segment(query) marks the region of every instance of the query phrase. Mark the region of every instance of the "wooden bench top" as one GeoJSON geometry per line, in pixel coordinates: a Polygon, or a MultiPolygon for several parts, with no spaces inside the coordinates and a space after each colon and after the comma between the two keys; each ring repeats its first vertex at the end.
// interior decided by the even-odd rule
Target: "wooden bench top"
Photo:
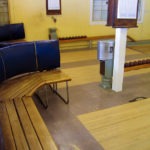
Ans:
{"type": "Polygon", "coordinates": [[[37,89],[43,85],[48,84],[56,83],[60,82],[71,81],[71,78],[60,70],[58,69],[56,70],[40,72],[31,73],[24,76],[15,78],[13,79],[7,80],[0,84],[0,95],[1,99],[12,99],[16,97],[23,97],[24,95],[28,96],[32,96],[32,95],[37,89]]]}
{"type": "Polygon", "coordinates": [[[144,65],[133,66],[124,68],[124,71],[127,72],[128,71],[141,69],[146,68],[150,68],[150,64],[142,64],[144,65]]]}
{"type": "Polygon", "coordinates": [[[33,101],[31,97],[25,97],[21,98],[18,98],[11,100],[0,101],[0,125],[3,137],[2,137],[4,142],[2,144],[4,145],[2,145],[4,149],[13,150],[17,150],[15,149],[22,150],[29,150],[27,149],[36,150],[57,150],[57,148],[51,136],[50,135],[48,130],[33,101]]]}
{"type": "MultiPolygon", "coordinates": [[[[96,40],[103,40],[114,39],[115,37],[115,35],[107,35],[103,36],[94,36],[82,38],[77,39],[73,39],[63,40],[59,40],[60,44],[63,43],[77,42],[85,41],[96,40]]],[[[136,41],[134,39],[129,36],[126,37],[133,42],[136,41]]]]}
{"type": "MultiPolygon", "coordinates": [[[[71,81],[71,78],[69,77],[59,69],[54,69],[56,70],[49,71],[37,72],[26,74],[22,76],[18,76],[5,81],[0,84],[0,99],[1,97],[0,104],[0,138],[3,138],[0,142],[4,140],[4,142],[2,143],[5,149],[12,150],[20,149],[18,150],[29,150],[27,149],[36,150],[57,150],[57,148],[47,128],[36,107],[32,99],[32,96],[35,91],[40,87],[46,84],[51,84],[55,83],[71,81]],[[2,130],[2,134],[1,136],[1,132],[2,130]]],[[[0,144],[0,149],[1,149],[1,145],[0,144]]]]}

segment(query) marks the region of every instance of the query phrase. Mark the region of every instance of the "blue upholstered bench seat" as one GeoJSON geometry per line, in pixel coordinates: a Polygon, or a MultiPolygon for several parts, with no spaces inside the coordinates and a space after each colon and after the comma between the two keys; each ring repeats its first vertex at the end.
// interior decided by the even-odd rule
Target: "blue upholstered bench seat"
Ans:
{"type": "Polygon", "coordinates": [[[49,41],[44,41],[26,42],[20,43],[8,44],[8,46],[5,42],[5,46],[1,47],[0,50],[0,82],[1,82],[13,76],[25,73],[37,71],[49,70],[54,69],[60,67],[60,61],[59,42],[56,40],[47,40],[49,41]]]}
{"type": "Polygon", "coordinates": [[[12,45],[12,43],[6,42],[0,42],[0,48],[6,47],[12,45]]]}

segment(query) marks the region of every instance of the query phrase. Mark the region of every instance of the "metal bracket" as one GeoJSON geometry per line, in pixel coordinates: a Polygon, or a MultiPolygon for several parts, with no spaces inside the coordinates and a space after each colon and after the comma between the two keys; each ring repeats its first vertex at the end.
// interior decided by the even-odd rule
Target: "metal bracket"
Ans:
{"type": "Polygon", "coordinates": [[[45,100],[45,102],[43,98],[41,98],[40,94],[36,91],[34,94],[36,97],[40,102],[45,109],[49,108],[48,107],[48,103],[47,94],[47,88],[45,84],[44,87],[44,91],[46,95],[44,96],[46,97],[45,100]]]}
{"type": "MultiPolygon", "coordinates": [[[[56,94],[65,104],[69,104],[69,92],[68,81],[64,81],[66,82],[66,98],[63,97],[58,91],[57,81],[56,83],[49,84],[48,86],[54,94],[56,94]]],[[[45,109],[49,108],[48,107],[48,103],[47,92],[47,88],[45,84],[44,90],[46,95],[45,101],[43,101],[43,100],[39,94],[37,93],[39,92],[35,92],[34,94],[38,99],[45,109]]]]}
{"type": "Polygon", "coordinates": [[[69,94],[68,81],[66,81],[66,100],[58,91],[57,83],[53,83],[52,86],[50,84],[49,86],[53,92],[54,93],[61,98],[61,99],[65,104],[69,104],[69,94]]]}

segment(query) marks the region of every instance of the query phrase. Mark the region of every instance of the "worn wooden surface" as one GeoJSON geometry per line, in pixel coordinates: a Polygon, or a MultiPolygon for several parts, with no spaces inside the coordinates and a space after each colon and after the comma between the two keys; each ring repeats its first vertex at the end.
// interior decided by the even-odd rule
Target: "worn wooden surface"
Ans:
{"type": "Polygon", "coordinates": [[[78,118],[95,138],[104,148],[106,150],[146,150],[150,149],[150,141],[149,143],[150,135],[150,118],[149,120],[150,114],[150,98],[148,99],[142,100],[132,103],[130,103],[98,111],[82,115],[81,114],[78,118]]]}
{"type": "Polygon", "coordinates": [[[69,77],[60,70],[59,69],[57,70],[47,71],[31,73],[21,76],[7,80],[0,84],[0,99],[1,97],[0,106],[0,126],[2,129],[2,137],[4,141],[3,145],[4,147],[5,148],[10,150],[17,149],[21,150],[26,149],[26,150],[31,149],[36,150],[34,149],[41,150],[39,149],[50,150],[56,150],[57,148],[47,128],[36,107],[33,101],[32,96],[35,91],[42,86],[48,84],[64,82],[69,81],[72,79],[69,77]]]}
{"type": "Polygon", "coordinates": [[[31,97],[25,97],[23,98],[17,98],[13,100],[9,100],[1,101],[0,104],[0,123],[2,130],[3,137],[2,137],[4,142],[3,144],[4,149],[15,150],[13,149],[26,150],[30,149],[33,150],[57,150],[57,148],[49,132],[34,103],[31,97]]]}
{"type": "Polygon", "coordinates": [[[57,149],[55,144],[51,136],[50,135],[48,130],[44,122],[43,121],[42,117],[39,115],[38,115],[39,113],[34,103],[31,98],[32,97],[24,97],[23,100],[23,102],[26,107],[28,114],[30,114],[30,118],[32,123],[32,125],[36,133],[41,144],[43,149],[46,150],[50,150],[48,149],[55,150],[57,149]]]}
{"type": "Polygon", "coordinates": [[[15,145],[13,136],[10,123],[9,120],[8,113],[6,108],[6,104],[4,102],[0,102],[0,126],[2,134],[1,134],[2,136],[0,138],[3,140],[0,140],[5,142],[3,143],[2,141],[1,146],[2,144],[1,148],[2,147],[9,150],[10,149],[15,150],[15,145]]]}
{"type": "Polygon", "coordinates": [[[72,79],[65,74],[60,70],[52,70],[54,71],[49,71],[41,72],[31,73],[24,76],[13,79],[11,79],[7,80],[0,84],[0,95],[1,99],[12,99],[16,97],[21,97],[25,95],[28,96],[32,96],[32,95],[37,89],[43,85],[48,84],[56,83],[61,82],[69,81],[72,79]]]}

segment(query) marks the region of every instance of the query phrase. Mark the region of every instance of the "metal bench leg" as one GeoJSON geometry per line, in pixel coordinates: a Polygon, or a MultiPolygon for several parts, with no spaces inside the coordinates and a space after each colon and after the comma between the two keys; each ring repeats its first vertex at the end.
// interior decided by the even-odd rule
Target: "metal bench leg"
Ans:
{"type": "Polygon", "coordinates": [[[54,93],[61,98],[61,101],[62,99],[64,103],[67,104],[69,103],[69,92],[68,81],[66,81],[66,99],[58,92],[57,83],[53,83],[52,85],[54,86],[49,85],[49,86],[54,93]]]}
{"type": "Polygon", "coordinates": [[[45,102],[44,99],[43,100],[38,92],[36,92],[34,94],[43,106],[46,110],[48,107],[48,102],[47,89],[46,84],[44,87],[44,91],[46,95],[45,96],[45,102]]]}

